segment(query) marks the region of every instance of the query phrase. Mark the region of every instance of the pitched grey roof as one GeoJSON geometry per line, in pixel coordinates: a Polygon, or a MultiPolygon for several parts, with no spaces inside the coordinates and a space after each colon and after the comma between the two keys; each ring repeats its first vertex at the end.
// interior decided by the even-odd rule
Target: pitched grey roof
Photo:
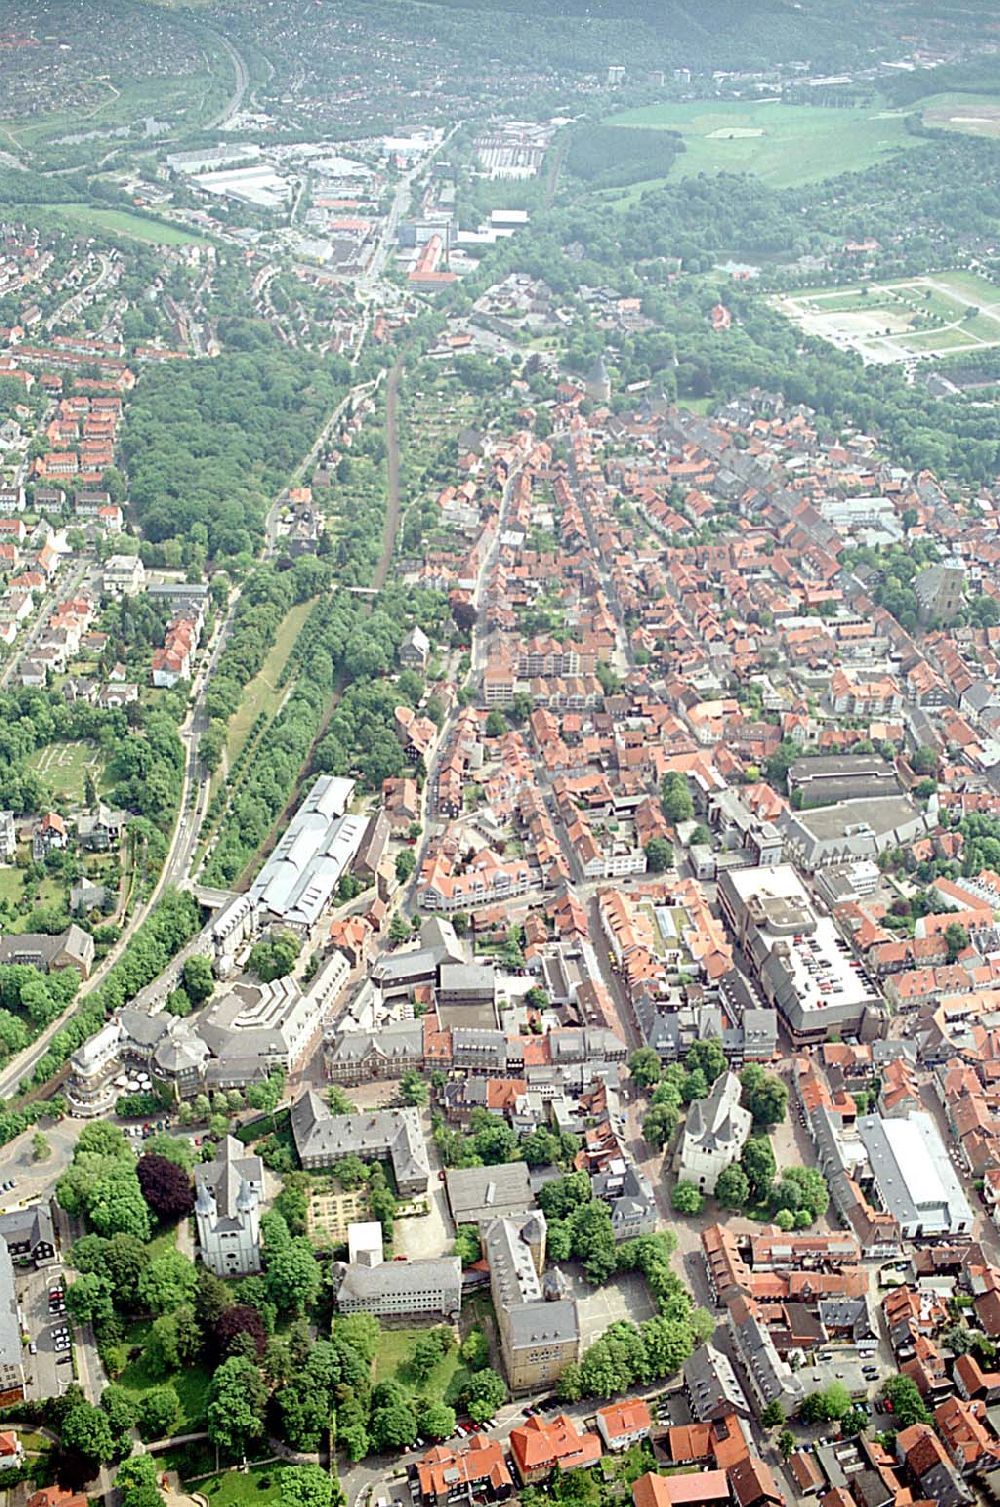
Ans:
{"type": "Polygon", "coordinates": [[[315,1092],[307,1091],[292,1105],[291,1126],[300,1158],[306,1163],[316,1158],[337,1160],[350,1154],[371,1158],[389,1154],[398,1184],[429,1179],[429,1164],[418,1112],[411,1108],[384,1110],[352,1115],[332,1115],[315,1092]]]}
{"type": "Polygon", "coordinates": [[[361,1264],[343,1264],[341,1281],[338,1290],[338,1302],[346,1298],[375,1302],[385,1296],[441,1291],[445,1307],[459,1307],[461,1300],[461,1264],[457,1256],[433,1259],[408,1261],[388,1261],[372,1267],[361,1264]]]}

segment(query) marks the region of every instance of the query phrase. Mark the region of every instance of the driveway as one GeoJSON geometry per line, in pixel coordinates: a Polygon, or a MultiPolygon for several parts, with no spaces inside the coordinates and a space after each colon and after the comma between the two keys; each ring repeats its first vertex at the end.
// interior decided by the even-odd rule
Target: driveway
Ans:
{"type": "Polygon", "coordinates": [[[421,1113],[421,1122],[425,1137],[430,1171],[427,1200],[428,1212],[422,1216],[398,1219],[395,1224],[394,1241],[397,1253],[412,1259],[436,1258],[452,1252],[455,1233],[447,1203],[446,1186],[438,1173],[444,1168],[440,1152],[432,1137],[429,1110],[425,1108],[421,1113]]]}
{"type": "Polygon", "coordinates": [[[16,1187],[0,1196],[0,1209],[6,1210],[47,1197],[53,1192],[56,1182],[69,1165],[78,1139],[87,1122],[82,1120],[65,1119],[41,1129],[52,1149],[45,1161],[35,1161],[32,1149],[32,1140],[38,1128],[34,1126],[0,1149],[0,1181],[15,1179],[16,1187]]]}
{"type": "Polygon", "coordinates": [[[57,1316],[49,1313],[48,1290],[62,1283],[62,1262],[57,1262],[36,1271],[17,1269],[15,1282],[23,1328],[30,1341],[37,1345],[37,1353],[32,1356],[27,1348],[24,1354],[27,1398],[37,1400],[58,1396],[74,1379],[72,1365],[67,1361],[60,1362],[59,1355],[70,1356],[70,1350],[56,1351],[52,1331],[60,1327],[73,1328],[65,1313],[57,1316]]]}

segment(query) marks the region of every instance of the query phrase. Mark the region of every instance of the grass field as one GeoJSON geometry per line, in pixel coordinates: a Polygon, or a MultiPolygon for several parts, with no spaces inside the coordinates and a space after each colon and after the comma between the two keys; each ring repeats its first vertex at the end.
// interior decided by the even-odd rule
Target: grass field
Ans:
{"type": "Polygon", "coordinates": [[[283,689],[278,689],[278,682],[292,649],[315,602],[315,598],[291,607],[279,628],[275,642],[257,675],[244,688],[240,705],[229,724],[226,748],[230,764],[237,758],[255,721],[262,713],[270,717],[276,713],[285,693],[283,689]]]}
{"type": "MultiPolygon", "coordinates": [[[[749,172],[776,188],[806,183],[871,166],[888,152],[919,145],[905,130],[905,112],[786,105],[779,102],[697,101],[640,107],[609,118],[605,124],[671,130],[683,136],[686,150],[676,159],[668,176],[673,179],[720,171],[749,172]]],[[[633,185],[624,197],[631,201],[649,184],[633,185]]]]}
{"type": "Polygon", "coordinates": [[[810,334],[820,336],[841,349],[852,349],[870,363],[887,363],[961,353],[976,354],[1000,346],[1000,288],[974,273],[959,270],[938,272],[907,280],[845,288],[814,288],[775,298],[774,305],[810,334]]]}
{"type": "Polygon", "coordinates": [[[426,1329],[407,1328],[403,1329],[383,1330],[375,1365],[375,1382],[394,1380],[412,1393],[436,1399],[453,1406],[471,1374],[461,1360],[457,1346],[453,1347],[436,1365],[426,1380],[416,1384],[408,1373],[408,1361],[415,1341],[426,1329]]]}
{"type": "Polygon", "coordinates": [[[280,1493],[280,1475],[284,1467],[280,1461],[259,1466],[251,1466],[246,1472],[231,1470],[198,1481],[193,1489],[205,1497],[212,1507],[262,1507],[279,1499],[280,1493]]]}
{"type": "Polygon", "coordinates": [[[162,221],[154,221],[125,211],[73,202],[62,204],[39,206],[46,215],[50,214],[70,228],[85,228],[94,232],[105,231],[155,245],[167,245],[208,244],[205,238],[183,227],[162,221]]]}
{"type": "Polygon", "coordinates": [[[85,774],[89,772],[99,792],[105,776],[97,744],[89,741],[59,742],[47,745],[32,755],[28,764],[48,781],[55,795],[65,797],[68,801],[80,803],[84,798],[85,774]]]}
{"type": "Polygon", "coordinates": [[[922,121],[928,126],[960,133],[995,139],[1000,138],[1000,95],[954,93],[936,95],[922,102],[922,121]]]}
{"type": "MultiPolygon", "coordinates": [[[[210,1372],[200,1366],[189,1366],[165,1378],[151,1373],[146,1364],[144,1355],[140,1356],[126,1367],[117,1381],[130,1395],[137,1399],[152,1388],[164,1384],[165,1380],[175,1388],[180,1399],[181,1415],[178,1433],[184,1433],[204,1427],[206,1397],[210,1381],[210,1372]]],[[[150,1327],[149,1322],[139,1321],[130,1325],[127,1338],[130,1345],[142,1345],[150,1327]]]]}

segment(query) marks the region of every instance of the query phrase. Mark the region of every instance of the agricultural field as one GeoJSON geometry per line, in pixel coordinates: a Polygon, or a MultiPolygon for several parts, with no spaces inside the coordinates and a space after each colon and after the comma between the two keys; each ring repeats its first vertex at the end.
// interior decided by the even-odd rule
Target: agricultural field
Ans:
{"type": "Polygon", "coordinates": [[[86,775],[89,774],[97,790],[101,791],[103,779],[103,766],[97,744],[88,741],[50,743],[37,751],[29,761],[30,766],[46,779],[56,797],[63,797],[72,804],[83,804],[86,775]]]}
{"type": "Polygon", "coordinates": [[[1000,94],[988,95],[955,93],[936,95],[922,102],[922,121],[927,126],[996,140],[1000,138],[1000,94]]]}
{"type": "Polygon", "coordinates": [[[856,351],[867,363],[884,364],[958,354],[973,355],[1000,346],[1000,288],[977,274],[965,271],[943,271],[902,281],[847,287],[809,289],[774,298],[773,305],[807,333],[822,337],[840,349],[856,351]]]}
{"type": "MultiPolygon", "coordinates": [[[[845,172],[866,169],[891,151],[919,149],[920,143],[906,134],[906,112],[869,108],[841,109],[783,104],[779,101],[749,103],[742,101],[694,101],[641,107],[611,117],[605,124],[621,127],[652,128],[679,133],[686,149],[674,162],[668,176],[672,179],[722,171],[751,173],[776,189],[817,181],[845,172]]],[[[630,195],[653,185],[633,185],[630,195]]]]}

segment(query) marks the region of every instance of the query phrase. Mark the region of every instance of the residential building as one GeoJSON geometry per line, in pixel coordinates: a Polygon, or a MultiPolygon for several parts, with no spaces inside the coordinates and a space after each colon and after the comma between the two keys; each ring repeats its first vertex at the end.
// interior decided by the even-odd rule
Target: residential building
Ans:
{"type": "Polygon", "coordinates": [[[0,964],[14,964],[36,967],[42,974],[70,967],[76,968],[82,979],[88,978],[93,964],[95,951],[93,938],[74,923],[63,933],[55,935],[24,933],[0,937],[0,964]]]}
{"type": "Polygon", "coordinates": [[[637,1479],[632,1488],[633,1507],[730,1507],[731,1500],[728,1475],[725,1469],[709,1469],[695,1472],[666,1476],[649,1472],[637,1479]]]}
{"type": "Polygon", "coordinates": [[[33,1264],[36,1268],[48,1265],[56,1259],[57,1245],[51,1207],[49,1203],[40,1202],[0,1212],[0,1238],[5,1243],[11,1257],[20,1265],[33,1264]]]}
{"type": "Polygon", "coordinates": [[[537,1414],[510,1431],[510,1451],[519,1478],[524,1486],[546,1480],[555,1469],[564,1472],[594,1465],[601,1457],[601,1441],[596,1433],[579,1431],[574,1421],[562,1413],[549,1421],[537,1414]]]}
{"type": "Polygon", "coordinates": [[[426,634],[418,624],[408,631],[401,644],[398,653],[400,665],[404,668],[412,668],[422,672],[426,669],[430,652],[430,643],[426,634]]]}
{"type": "Polygon", "coordinates": [[[0,811],[0,861],[9,862],[13,860],[16,855],[17,843],[17,834],[13,811],[0,811]]]}
{"type": "Polygon", "coordinates": [[[606,1449],[613,1451],[624,1450],[648,1437],[652,1427],[652,1418],[647,1403],[641,1398],[630,1398],[597,1410],[596,1417],[597,1428],[606,1449]]]}
{"type": "Polygon", "coordinates": [[[727,1305],[727,1326],[738,1367],[749,1388],[749,1394],[759,1415],[774,1401],[781,1403],[787,1415],[794,1414],[806,1391],[803,1381],[779,1355],[773,1340],[756,1304],[750,1299],[740,1296],[730,1299],[727,1305]]]}
{"type": "Polygon", "coordinates": [[[259,1156],[247,1154],[245,1147],[232,1136],[225,1136],[212,1161],[198,1165],[195,1174],[196,1197],[195,1210],[199,1247],[203,1263],[218,1277],[244,1276],[260,1271],[260,1200],[263,1193],[263,1166],[259,1156]]]}
{"type": "Polygon", "coordinates": [[[752,1410],[727,1354],[710,1343],[706,1343],[698,1348],[683,1365],[684,1387],[694,1419],[701,1421],[710,1421],[733,1414],[745,1419],[752,1416],[752,1410]]]}
{"type": "Polygon", "coordinates": [[[514,1482],[507,1465],[503,1448],[499,1441],[477,1433],[462,1449],[453,1449],[447,1444],[438,1445],[428,1451],[417,1463],[415,1469],[421,1507],[465,1507],[472,1503],[504,1502],[514,1493],[514,1482]]]}
{"type": "Polygon", "coordinates": [[[134,597],[142,593],[145,588],[145,569],[140,557],[131,555],[113,555],[105,562],[102,573],[102,588],[105,595],[113,597],[134,597]]]}

